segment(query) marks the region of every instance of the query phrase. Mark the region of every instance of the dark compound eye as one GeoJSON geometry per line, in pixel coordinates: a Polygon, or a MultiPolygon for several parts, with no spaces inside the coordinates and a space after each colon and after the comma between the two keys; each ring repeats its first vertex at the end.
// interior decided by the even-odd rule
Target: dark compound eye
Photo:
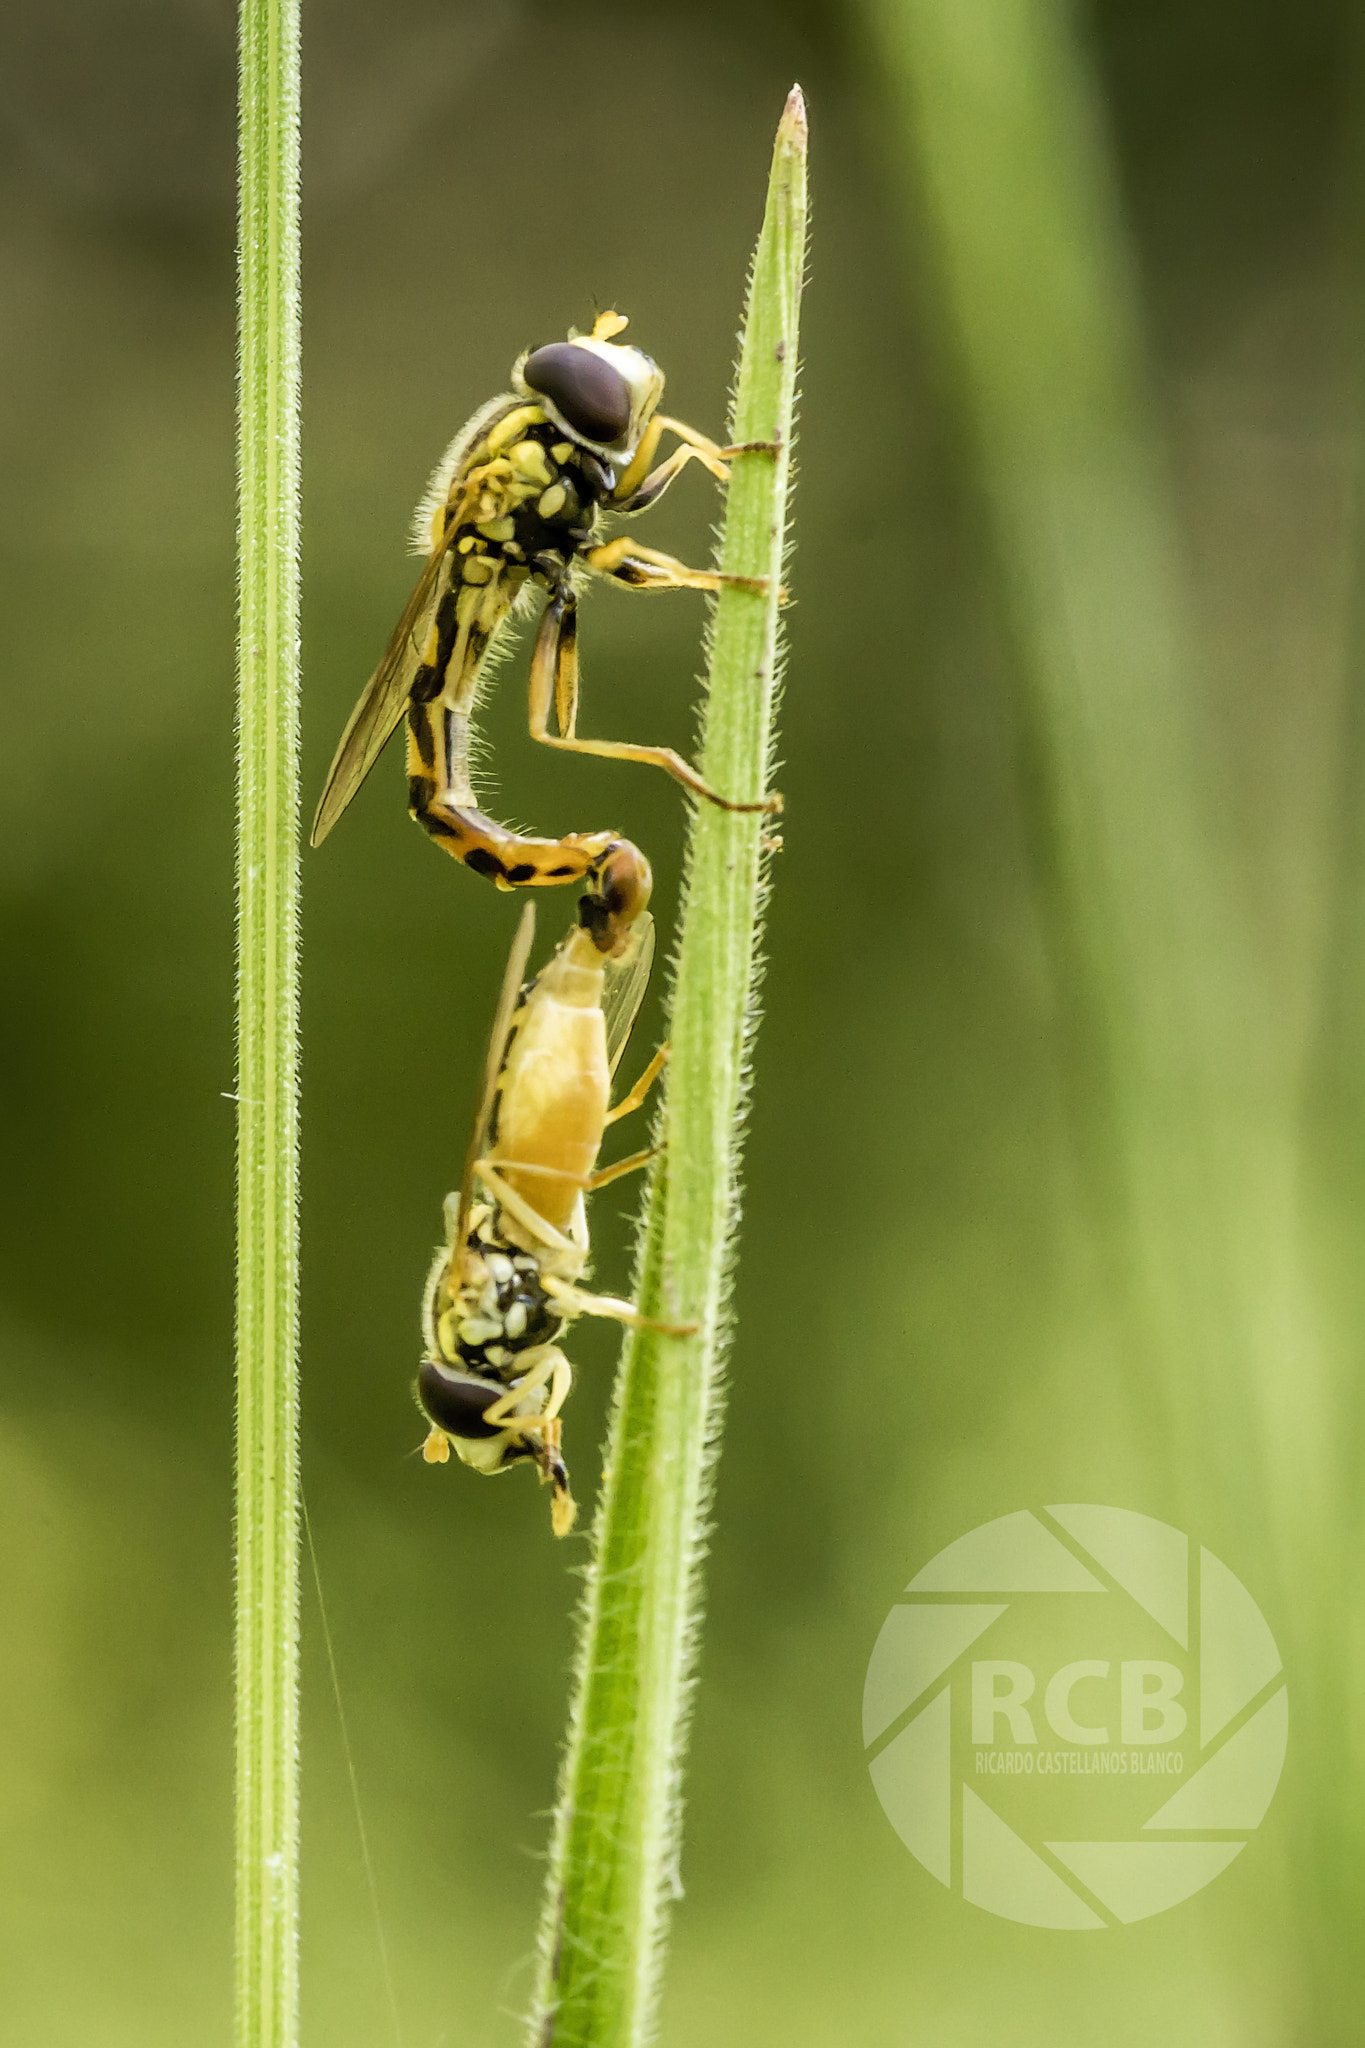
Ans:
{"type": "Polygon", "coordinates": [[[505,1390],[473,1377],[457,1374],[433,1360],[424,1360],[419,1367],[418,1392],[421,1405],[428,1418],[452,1436],[468,1439],[490,1438],[501,1433],[501,1426],[489,1426],[483,1420],[484,1413],[505,1390]]]}
{"type": "Polygon", "coordinates": [[[618,842],[593,875],[590,892],[579,900],[579,921],[601,953],[614,953],[648,902],[652,887],[652,873],[646,857],[628,841],[618,842]]]}
{"type": "Polygon", "coordinates": [[[534,351],[524,363],[522,374],[528,388],[549,399],[572,430],[587,440],[610,445],[620,440],[630,426],[631,397],[628,385],[619,372],[597,354],[569,343],[554,343],[534,351]]]}

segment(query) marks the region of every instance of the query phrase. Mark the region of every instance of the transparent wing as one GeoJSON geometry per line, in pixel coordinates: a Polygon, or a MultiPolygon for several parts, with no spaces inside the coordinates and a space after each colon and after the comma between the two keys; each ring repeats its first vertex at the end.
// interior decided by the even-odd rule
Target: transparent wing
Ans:
{"type": "Polygon", "coordinates": [[[622,959],[606,961],[603,1001],[609,1067],[614,1075],[622,1057],[648,986],[656,942],[654,920],[645,912],[635,924],[630,949],[622,959]]]}
{"type": "Polygon", "coordinates": [[[467,1239],[476,1161],[484,1154],[498,1082],[500,1078],[535,931],[535,906],[529,902],[523,911],[509,955],[496,1010],[485,1063],[480,1098],[463,1172],[454,1249],[457,1253],[467,1239]]]}
{"type": "MultiPolygon", "coordinates": [[[[311,832],[311,845],[319,846],[354,797],[403,716],[413,679],[422,663],[448,551],[443,544],[429,558],[380,663],[363,692],[343,732],[321,796],[311,832]]],[[[445,531],[448,538],[463,520],[469,508],[468,480],[450,503],[457,478],[471,450],[499,416],[513,410],[520,400],[502,395],[484,405],[461,429],[435,470],[416,515],[425,549],[438,511],[446,510],[445,531]]]]}
{"type": "Polygon", "coordinates": [[[421,665],[448,551],[442,549],[428,561],[402,615],[383,658],[363,692],[345,728],[324,785],[311,832],[311,845],[319,846],[361,786],[403,716],[414,676],[421,665]]]}

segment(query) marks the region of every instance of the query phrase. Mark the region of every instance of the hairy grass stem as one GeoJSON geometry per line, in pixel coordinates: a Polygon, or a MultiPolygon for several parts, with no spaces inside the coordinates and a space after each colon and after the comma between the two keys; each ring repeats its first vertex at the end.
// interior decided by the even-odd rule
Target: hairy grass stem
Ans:
{"type": "Polygon", "coordinates": [[[239,2048],[291,2048],[298,2038],[298,1354],[299,18],[297,0],[243,0],[240,14],[236,1685],[236,2039],[239,2048]]]}
{"type": "MultiPolygon", "coordinates": [[[[537,1993],[528,2036],[540,2048],[634,2048],[652,2036],[670,1904],[678,1893],[682,1768],[702,1597],[700,1575],[720,1410],[748,1052],[755,1012],[756,948],[769,820],[700,806],[694,821],[673,995],[669,1080],[662,1121],[666,1149],[651,1188],[638,1262],[636,1300],[648,1318],[698,1327],[688,1339],[638,1331],[627,1340],[616,1388],[607,1462],[582,1615],[575,1690],[551,1851],[537,1993]]],[[[731,421],[732,441],[770,446],[735,457],[719,560],[726,573],[769,580],[767,596],[728,587],[717,603],[700,763],[712,786],[751,800],[768,787],[779,663],[778,594],[785,545],[806,228],[806,114],[800,90],[792,89],[777,135],[763,226],[755,254],[731,421]]]]}

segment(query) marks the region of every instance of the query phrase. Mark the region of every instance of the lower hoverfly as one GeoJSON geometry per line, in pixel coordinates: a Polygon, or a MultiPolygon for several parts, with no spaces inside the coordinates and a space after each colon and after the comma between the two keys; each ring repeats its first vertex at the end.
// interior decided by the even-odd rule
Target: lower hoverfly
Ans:
{"type": "Polygon", "coordinates": [[[686,1335],[680,1327],[646,1324],[629,1302],[583,1290],[589,1250],[584,1197],[593,1190],[650,1161],[649,1148],[598,1171],[595,1163],[606,1127],[642,1104],[667,1055],[662,1047],[622,1102],[609,1109],[611,1083],[645,992],[654,950],[653,923],[644,910],[650,886],[649,866],[635,847],[620,841],[603,878],[609,902],[585,896],[577,925],[534,980],[521,986],[534,933],[534,909],[526,906],[506,969],[461,1189],[446,1199],[447,1240],[430,1271],[423,1303],[424,1354],[417,1380],[417,1399],[431,1426],[423,1454],[429,1463],[447,1462],[452,1449],[464,1463],[490,1474],[530,1461],[553,1488],[552,1521],[556,1535],[567,1534],[576,1512],[561,1448],[560,1412],[573,1378],[558,1339],[566,1322],[583,1313],[686,1335]]]}
{"type": "Polygon", "coordinates": [[[489,649],[515,606],[546,598],[531,662],[529,725],[534,739],[565,750],[659,765],[696,795],[733,811],[774,810],[781,799],[734,804],[716,793],[670,748],[580,738],[576,730],[579,684],[576,638],[577,589],[585,568],[631,588],[716,590],[726,581],[762,591],[764,582],[698,570],[627,538],[602,541],[602,513],[636,513],[654,502],[692,459],[726,481],[729,450],[658,410],[664,375],[642,350],[615,341],[627,320],[611,311],[600,315],[591,333],[525,352],[512,369],[512,392],[489,401],[460,431],[437,467],[415,517],[414,546],[429,559],[384,655],[343,732],[315,817],[311,844],[320,844],[350,802],[406,711],[410,812],[448,853],[505,888],[568,882],[589,875],[617,841],[615,833],[573,834],[553,841],[519,835],[479,811],[469,773],[470,726],[489,649]],[[682,445],[652,468],[665,430],[682,445]],[[559,732],[548,730],[552,704],[559,732]]]}

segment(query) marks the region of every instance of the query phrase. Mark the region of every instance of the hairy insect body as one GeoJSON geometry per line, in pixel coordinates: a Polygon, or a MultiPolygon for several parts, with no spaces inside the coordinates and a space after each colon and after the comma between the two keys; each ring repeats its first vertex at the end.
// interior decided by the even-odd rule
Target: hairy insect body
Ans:
{"type": "Polygon", "coordinates": [[[554,600],[569,590],[572,563],[595,538],[602,503],[614,487],[613,471],[594,452],[569,440],[539,405],[509,403],[488,422],[483,435],[455,466],[441,464],[424,507],[431,549],[446,548],[439,593],[422,660],[411,681],[408,703],[409,810],[435,840],[466,864],[506,887],[558,883],[584,874],[594,857],[613,843],[612,833],[571,835],[568,842],[541,842],[513,833],[478,811],[469,773],[470,722],[487,653],[501,624],[531,584],[554,600]]]}
{"type": "MultiPolygon", "coordinates": [[[[463,1462],[486,1473],[497,1473],[521,1462],[534,1461],[559,1495],[569,1492],[556,1432],[549,1439],[525,1425],[540,1421],[553,1394],[552,1378],[537,1373],[567,1315],[541,1285],[539,1261],[501,1233],[493,1205],[479,1204],[473,1211],[462,1243],[443,1246],[433,1265],[425,1291],[423,1319],[427,1354],[419,1370],[418,1399],[433,1426],[426,1453],[429,1462],[443,1462],[452,1446],[463,1462]],[[486,1422],[488,1411],[501,1400],[508,1410],[506,1423],[486,1422]]],[[[452,1201],[446,1211],[452,1233],[458,1225],[458,1205],[452,1201]]]]}
{"type": "Polygon", "coordinates": [[[473,1372],[501,1378],[517,1367],[522,1354],[554,1338],[566,1315],[542,1286],[539,1261],[501,1233],[491,1204],[475,1210],[461,1256],[456,1261],[448,1249],[438,1256],[431,1302],[434,1331],[443,1356],[473,1372]]]}
{"type": "Polygon", "coordinates": [[[601,314],[592,332],[528,352],[513,366],[511,392],[481,408],[447,450],[417,511],[416,542],[428,560],[386,651],[343,731],[314,820],[312,842],[325,839],[406,713],[410,810],[434,841],[504,889],[593,878],[599,864],[620,841],[610,831],[541,839],[511,831],[479,810],[470,777],[471,721],[488,655],[514,606],[539,594],[544,606],[532,656],[527,724],[533,739],[558,749],[659,766],[694,793],[732,811],[780,809],[780,798],[745,803],[722,798],[671,748],[580,737],[576,730],[579,694],[576,618],[578,581],[591,571],[628,588],[717,590],[728,582],[761,591],[763,583],[688,566],[648,546],[600,537],[603,513],[633,514],[653,503],[690,461],[699,460],[720,482],[728,478],[727,451],[658,408],[665,378],[651,357],[614,339],[628,323],[614,312],[601,314]],[[655,463],[665,431],[679,441],[671,456],[655,463]]]}

